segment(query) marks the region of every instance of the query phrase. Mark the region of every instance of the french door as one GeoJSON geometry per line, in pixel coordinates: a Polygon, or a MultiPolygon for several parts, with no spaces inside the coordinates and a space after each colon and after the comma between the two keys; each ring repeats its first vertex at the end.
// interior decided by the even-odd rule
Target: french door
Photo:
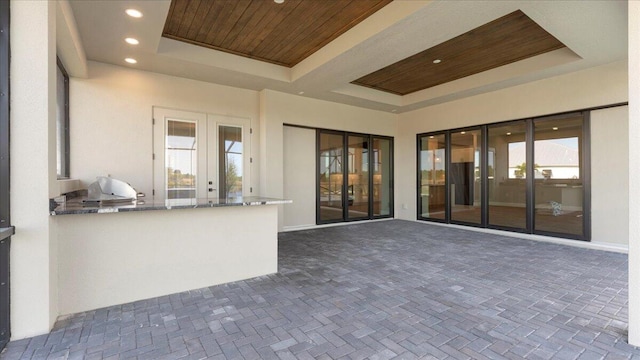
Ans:
{"type": "Polygon", "coordinates": [[[250,180],[250,119],[154,107],[154,200],[170,200],[174,203],[190,203],[195,199],[232,198],[247,196],[251,193],[250,180]]]}
{"type": "Polygon", "coordinates": [[[10,262],[10,248],[11,236],[14,232],[10,217],[10,192],[9,188],[10,180],[10,162],[9,145],[10,141],[9,130],[9,1],[0,1],[0,128],[0,352],[10,339],[10,262]]]}

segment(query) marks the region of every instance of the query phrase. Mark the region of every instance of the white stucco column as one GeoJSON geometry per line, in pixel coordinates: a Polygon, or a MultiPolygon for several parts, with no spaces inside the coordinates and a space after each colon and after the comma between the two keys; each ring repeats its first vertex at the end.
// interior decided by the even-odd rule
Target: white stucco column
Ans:
{"type": "Polygon", "coordinates": [[[640,220],[640,171],[640,121],[640,1],[628,1],[628,21],[629,83],[629,220],[629,343],[640,347],[640,220]]]}
{"type": "MultiPolygon", "coordinates": [[[[284,194],[284,189],[283,184],[284,180],[283,149],[283,123],[279,116],[271,111],[270,104],[270,95],[273,93],[269,90],[262,90],[259,95],[260,99],[260,195],[268,197],[279,198],[283,198],[284,194]]],[[[278,231],[282,231],[284,224],[284,205],[278,205],[278,231]]]]}
{"type": "Polygon", "coordinates": [[[11,90],[10,109],[11,149],[11,217],[17,233],[12,237],[11,252],[11,322],[12,340],[42,334],[49,331],[57,315],[57,275],[55,229],[48,212],[48,199],[56,194],[56,150],[55,146],[56,104],[56,63],[55,2],[45,1],[23,1],[15,0],[10,3],[11,16],[10,39],[11,49],[10,82],[11,90]]]}

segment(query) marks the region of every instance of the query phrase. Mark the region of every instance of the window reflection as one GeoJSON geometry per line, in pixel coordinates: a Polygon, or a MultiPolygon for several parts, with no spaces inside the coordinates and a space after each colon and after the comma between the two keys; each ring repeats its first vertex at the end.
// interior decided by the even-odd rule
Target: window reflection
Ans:
{"type": "Polygon", "coordinates": [[[219,146],[219,185],[220,188],[219,193],[219,197],[230,198],[241,197],[243,192],[242,186],[243,178],[243,153],[242,128],[235,126],[219,126],[218,130],[219,138],[218,144],[219,146]]]}
{"type": "Polygon", "coordinates": [[[343,182],[343,134],[320,133],[319,172],[320,221],[343,220],[343,202],[342,198],[343,182]]]}
{"type": "Polygon", "coordinates": [[[535,186],[535,231],[563,233],[577,235],[583,235],[583,184],[581,179],[582,149],[581,143],[582,133],[582,116],[567,119],[541,120],[534,122],[535,133],[534,152],[535,186]]]}
{"type": "Polygon", "coordinates": [[[391,170],[392,156],[391,151],[392,147],[390,139],[375,138],[374,136],[373,141],[373,216],[378,216],[391,215],[392,205],[392,184],[391,180],[392,174],[391,170]]]}
{"type": "Polygon", "coordinates": [[[480,154],[482,143],[482,135],[479,129],[451,133],[451,145],[450,184],[451,220],[477,224],[481,224],[481,181],[480,154]]]}
{"type": "Polygon", "coordinates": [[[368,161],[369,145],[369,137],[355,136],[348,136],[348,188],[347,192],[348,200],[347,204],[348,208],[347,215],[349,219],[369,218],[369,165],[368,161]]]}
{"type": "Polygon", "coordinates": [[[489,152],[487,173],[488,185],[488,198],[489,202],[488,211],[488,223],[493,226],[520,229],[526,229],[526,147],[525,143],[526,121],[520,121],[502,125],[488,127],[488,144],[489,152]]]}
{"type": "Polygon", "coordinates": [[[196,163],[197,159],[196,136],[196,123],[188,121],[167,120],[165,158],[167,193],[166,199],[187,199],[196,197],[196,163]]]}
{"type": "Polygon", "coordinates": [[[445,219],[445,195],[446,175],[445,171],[446,155],[446,150],[445,135],[441,134],[422,137],[420,141],[420,152],[419,156],[420,166],[420,202],[421,212],[420,216],[426,218],[445,219]]]}

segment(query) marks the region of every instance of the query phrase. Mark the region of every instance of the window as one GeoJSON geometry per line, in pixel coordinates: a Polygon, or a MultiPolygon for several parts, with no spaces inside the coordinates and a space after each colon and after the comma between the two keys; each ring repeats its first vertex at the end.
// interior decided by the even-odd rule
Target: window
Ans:
{"type": "Polygon", "coordinates": [[[493,158],[493,164],[489,164],[488,173],[488,225],[496,228],[525,231],[527,227],[526,212],[526,196],[527,192],[526,173],[526,151],[525,140],[527,124],[525,120],[488,126],[488,145],[493,151],[493,157],[490,153],[489,161],[493,158]]]}
{"type": "Polygon", "coordinates": [[[534,226],[536,231],[542,233],[554,233],[561,232],[579,236],[583,234],[584,211],[584,183],[581,175],[583,168],[583,120],[581,115],[560,118],[542,119],[534,121],[534,156],[533,160],[535,189],[534,194],[535,211],[534,216],[534,226]]]}
{"type": "Polygon", "coordinates": [[[588,133],[589,126],[588,111],[540,118],[513,121],[470,128],[418,135],[418,219],[470,225],[498,229],[586,240],[590,238],[589,210],[588,133]]]}
{"type": "Polygon", "coordinates": [[[57,169],[57,178],[62,179],[69,178],[70,174],[70,168],[69,164],[70,160],[69,123],[69,78],[64,66],[58,57],[57,62],[56,91],[57,97],[56,137],[57,169]]]}
{"type": "Polygon", "coordinates": [[[317,137],[317,224],[356,220],[360,220],[387,217],[393,216],[392,146],[392,139],[388,138],[364,134],[357,134],[326,130],[318,130],[317,137]]]}
{"type": "Polygon", "coordinates": [[[446,138],[445,134],[433,134],[419,137],[419,152],[418,156],[419,162],[419,186],[418,193],[419,199],[418,204],[419,218],[445,220],[445,190],[446,178],[445,165],[447,153],[446,146],[446,138]]]}
{"type": "Polygon", "coordinates": [[[190,204],[196,199],[222,199],[248,196],[252,191],[250,180],[251,159],[250,154],[250,119],[154,107],[153,111],[154,125],[153,141],[154,145],[154,200],[171,200],[171,204],[190,204]]]}

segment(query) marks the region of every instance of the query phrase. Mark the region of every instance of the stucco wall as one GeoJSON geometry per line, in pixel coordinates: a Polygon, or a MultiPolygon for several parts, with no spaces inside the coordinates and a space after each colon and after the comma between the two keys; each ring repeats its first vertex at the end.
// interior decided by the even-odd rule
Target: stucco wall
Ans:
{"type": "MultiPolygon", "coordinates": [[[[95,176],[111,176],[128,182],[139,191],[151,195],[153,177],[152,110],[153,106],[221,115],[249,118],[254,129],[252,143],[258,139],[258,92],[130,69],[89,61],[89,79],[72,78],[70,82],[70,109],[71,177],[80,179],[85,187],[95,180],[95,176]]],[[[254,193],[258,194],[258,167],[255,163],[251,170],[254,193]]],[[[252,157],[257,158],[257,153],[253,151],[252,157]]],[[[251,150],[259,149],[256,145],[251,150]]]]}

